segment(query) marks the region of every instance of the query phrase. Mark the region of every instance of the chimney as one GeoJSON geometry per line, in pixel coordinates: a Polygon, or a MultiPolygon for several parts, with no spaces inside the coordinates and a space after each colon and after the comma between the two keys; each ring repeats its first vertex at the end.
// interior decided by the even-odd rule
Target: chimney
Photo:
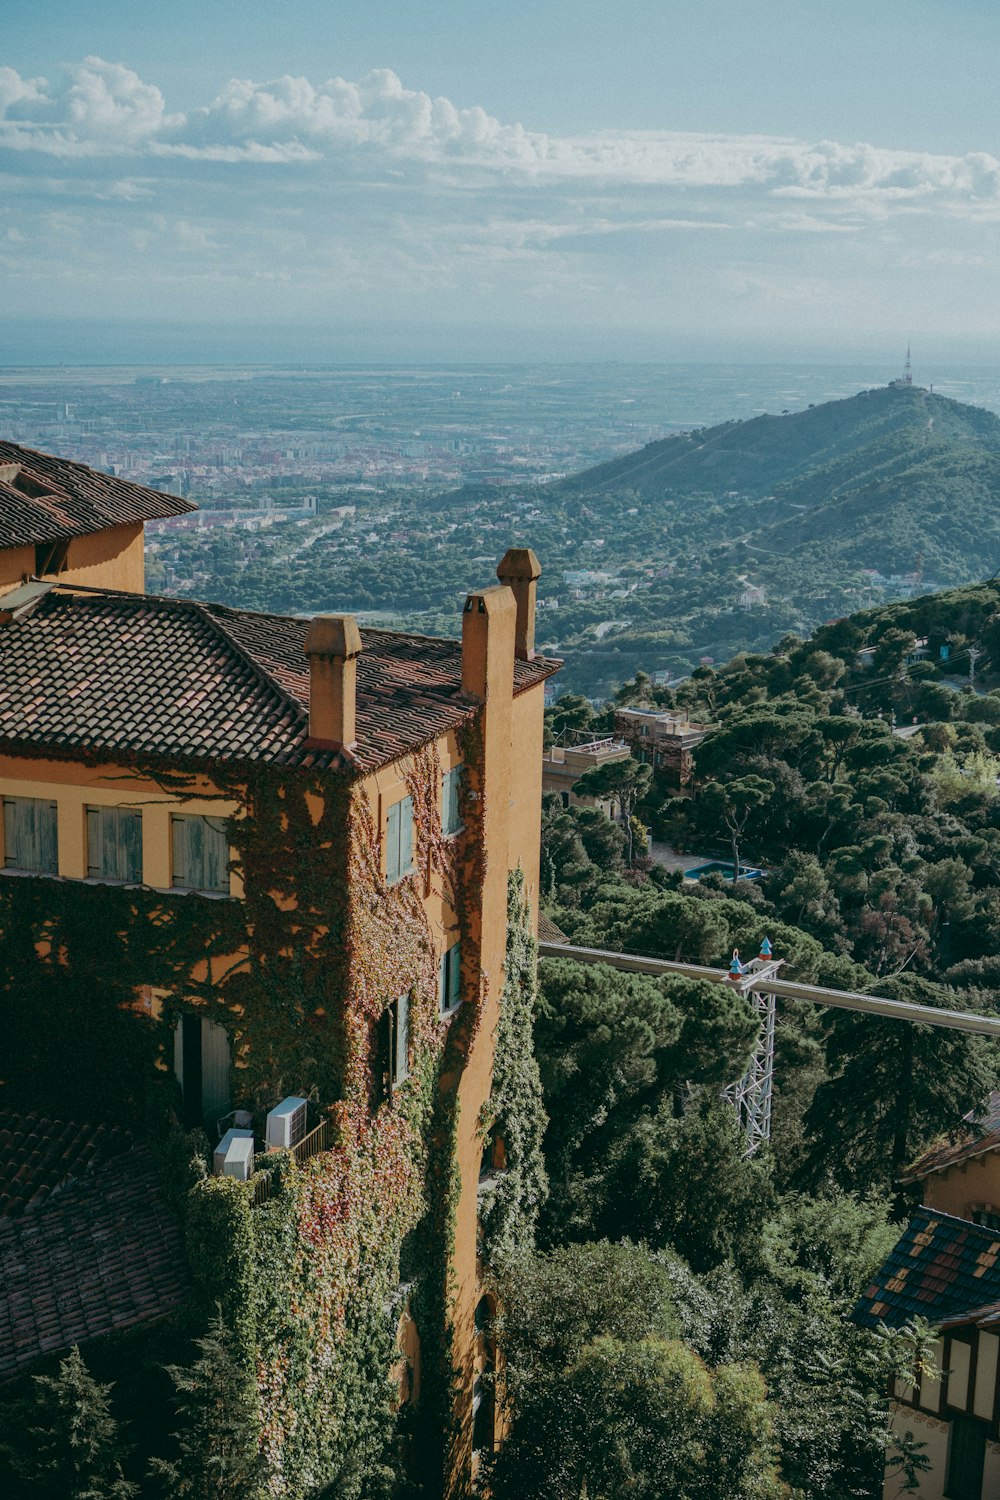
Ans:
{"type": "Polygon", "coordinates": [[[305,642],[305,652],[309,660],[310,678],[308,744],[314,748],[351,750],[356,744],[355,720],[356,708],[356,659],[363,649],[357,624],[353,615],[321,615],[310,620],[305,642]]]}
{"type": "Polygon", "coordinates": [[[534,654],[536,595],[536,585],[542,569],[532,549],[510,548],[506,553],[497,568],[497,576],[502,585],[506,585],[513,591],[517,609],[515,639],[515,655],[518,660],[533,660],[534,654]]]}
{"type": "Polygon", "coordinates": [[[467,596],[462,619],[462,696],[470,701],[485,703],[496,693],[512,694],[516,618],[516,606],[514,597],[509,587],[495,586],[467,596]]]}

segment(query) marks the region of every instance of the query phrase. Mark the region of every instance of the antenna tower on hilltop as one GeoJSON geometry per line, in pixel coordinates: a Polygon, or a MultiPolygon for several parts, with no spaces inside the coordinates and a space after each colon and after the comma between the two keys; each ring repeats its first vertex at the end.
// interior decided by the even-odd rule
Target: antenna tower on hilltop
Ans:
{"type": "Polygon", "coordinates": [[[904,374],[889,383],[889,389],[904,389],[912,387],[912,374],[911,351],[910,342],[908,341],[905,361],[904,374]]]}

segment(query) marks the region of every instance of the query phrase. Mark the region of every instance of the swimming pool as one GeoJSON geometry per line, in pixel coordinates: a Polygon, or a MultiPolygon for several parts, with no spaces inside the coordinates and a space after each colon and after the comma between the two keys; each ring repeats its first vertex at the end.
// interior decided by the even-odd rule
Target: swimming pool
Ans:
{"type": "MultiPolygon", "coordinates": [[[[733,863],[714,860],[694,866],[684,871],[685,878],[694,880],[698,880],[710,874],[718,873],[731,880],[733,876],[733,863]]],[[[760,878],[765,873],[762,869],[741,864],[738,879],[742,880],[760,878]]]]}

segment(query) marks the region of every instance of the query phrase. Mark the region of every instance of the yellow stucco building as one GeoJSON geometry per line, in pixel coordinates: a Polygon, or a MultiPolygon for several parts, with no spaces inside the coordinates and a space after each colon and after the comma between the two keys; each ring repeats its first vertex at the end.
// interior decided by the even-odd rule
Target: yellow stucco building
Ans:
{"type": "MultiPolygon", "coordinates": [[[[306,1098],[320,1150],[266,1180],[267,1157],[246,1185],[220,1179],[195,1186],[200,1202],[220,1193],[251,1243],[282,1194],[310,1257],[292,1257],[318,1330],[291,1359],[288,1308],[274,1315],[284,1334],[261,1325],[249,1350],[261,1374],[262,1454],[291,1495],[307,1492],[287,1477],[317,1461],[288,1430],[296,1399],[322,1403],[317,1422],[336,1423],[316,1394],[318,1360],[330,1375],[344,1347],[344,1309],[397,1267],[402,1241],[419,1233],[445,1260],[426,1274],[439,1290],[400,1300],[399,1337],[410,1397],[429,1385],[428,1340],[451,1393],[442,1398],[442,1493],[462,1494],[473,1470],[473,1448],[488,1443],[480,1379],[491,1358],[483,1334],[484,1273],[480,1205],[484,1153],[505,1166],[501,1106],[492,1100],[495,1049],[507,976],[512,871],[523,881],[528,925],[536,921],[544,684],[557,665],[534,655],[535,556],[512,550],[498,566],[499,584],[467,595],[460,643],[359,628],[349,615],[300,620],[142,595],[142,520],[190,506],[7,444],[0,451],[0,922],[32,958],[36,994],[84,967],[87,925],[109,945],[109,980],[122,986],[115,1004],[149,1032],[154,1067],[177,1078],[178,1116],[216,1139],[234,1108],[262,1144],[263,1116],[286,1095],[306,1098]],[[315,1270],[328,1255],[336,1297],[315,1270]],[[340,1209],[321,1211],[336,1187],[340,1209]]],[[[31,1099],[34,1040],[0,1094],[22,1110],[31,1099]]],[[[102,1065],[99,1047],[83,1028],[71,1090],[102,1065]]],[[[52,1344],[28,1341],[8,1368],[27,1369],[52,1344]]]]}

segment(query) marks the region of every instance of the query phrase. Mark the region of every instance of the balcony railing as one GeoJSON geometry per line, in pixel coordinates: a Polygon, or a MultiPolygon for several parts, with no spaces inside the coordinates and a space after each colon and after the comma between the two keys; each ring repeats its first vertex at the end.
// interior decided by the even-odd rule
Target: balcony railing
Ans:
{"type": "MultiPolygon", "coordinates": [[[[316,1155],[331,1148],[335,1133],[333,1124],[328,1120],[323,1120],[291,1148],[291,1152],[300,1166],[316,1155]]],[[[252,1200],[255,1206],[267,1201],[274,1195],[274,1173],[260,1172],[253,1175],[250,1181],[252,1200]]]]}

